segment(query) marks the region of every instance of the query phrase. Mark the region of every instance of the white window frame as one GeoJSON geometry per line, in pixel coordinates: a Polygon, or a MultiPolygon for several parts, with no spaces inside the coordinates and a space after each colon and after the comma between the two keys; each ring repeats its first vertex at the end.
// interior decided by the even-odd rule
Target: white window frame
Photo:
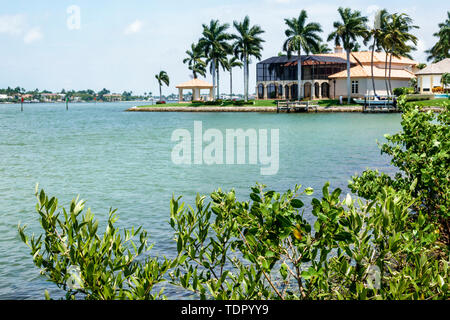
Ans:
{"type": "Polygon", "coordinates": [[[352,94],[359,94],[359,80],[352,80],[351,86],[351,90],[352,94]]]}

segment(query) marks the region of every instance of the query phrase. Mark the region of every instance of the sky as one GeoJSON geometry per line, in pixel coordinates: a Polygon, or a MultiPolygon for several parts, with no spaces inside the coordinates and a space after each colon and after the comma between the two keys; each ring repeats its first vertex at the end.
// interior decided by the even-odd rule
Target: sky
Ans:
{"type": "MultiPolygon", "coordinates": [[[[129,0],[125,1],[49,0],[32,1],[26,0],[0,0],[0,88],[21,86],[28,90],[43,89],[54,91],[92,89],[96,91],[106,88],[113,92],[133,91],[137,95],[148,91],[159,96],[159,88],[154,75],[164,69],[170,77],[170,86],[163,88],[163,94],[177,93],[176,85],[191,79],[191,73],[183,62],[186,50],[201,37],[202,24],[209,24],[210,19],[217,19],[232,26],[233,20],[241,21],[247,14],[252,24],[259,24],[265,32],[262,37],[265,41],[262,57],[266,59],[279,53],[285,38],[284,32],[286,28],[284,19],[298,16],[302,8],[308,12],[308,21],[321,23],[323,31],[321,35],[324,41],[332,30],[333,22],[339,19],[337,9],[341,6],[359,10],[371,20],[378,9],[385,8],[390,12],[403,12],[411,16],[420,29],[413,31],[419,39],[418,50],[412,54],[417,62],[426,62],[424,51],[432,47],[437,39],[431,35],[438,30],[438,23],[443,22],[450,7],[446,1],[439,0],[415,1],[402,1],[310,0],[261,0],[257,1],[217,0],[129,0]]],[[[233,93],[243,93],[243,69],[233,69],[233,93]]],[[[221,72],[220,92],[229,93],[229,72],[221,72]]],[[[253,59],[250,69],[250,92],[254,92],[257,60],[253,59]]],[[[212,82],[209,73],[206,80],[212,82]]]]}

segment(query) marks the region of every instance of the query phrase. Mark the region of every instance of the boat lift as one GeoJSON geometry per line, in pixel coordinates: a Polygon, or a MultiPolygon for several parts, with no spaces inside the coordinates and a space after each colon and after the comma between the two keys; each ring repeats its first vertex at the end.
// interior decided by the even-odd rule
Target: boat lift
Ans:
{"type": "Polygon", "coordinates": [[[386,95],[376,95],[378,96],[371,95],[367,95],[362,99],[354,99],[355,102],[363,105],[363,112],[398,112],[396,96],[386,95]]]}

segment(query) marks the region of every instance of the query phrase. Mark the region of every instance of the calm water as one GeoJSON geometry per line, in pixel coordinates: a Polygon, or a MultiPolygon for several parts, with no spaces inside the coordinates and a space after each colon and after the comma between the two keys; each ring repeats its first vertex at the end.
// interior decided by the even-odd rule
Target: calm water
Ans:
{"type": "Polygon", "coordinates": [[[118,208],[120,227],[144,225],[155,245],[153,255],[174,254],[175,248],[169,223],[169,202],[172,194],[183,195],[185,200],[191,203],[196,193],[209,193],[219,187],[226,189],[235,188],[241,200],[248,196],[250,186],[259,181],[278,191],[284,191],[298,184],[312,187],[319,191],[326,181],[330,181],[333,188],[339,187],[347,191],[347,182],[352,175],[369,167],[391,172],[387,158],[381,156],[376,140],[383,141],[384,133],[394,133],[400,130],[400,114],[367,115],[361,114],[310,114],[158,113],[123,113],[131,104],[119,103],[115,104],[72,104],[68,113],[63,105],[25,105],[25,112],[21,113],[18,105],[0,105],[0,299],[42,299],[46,287],[54,297],[61,293],[40,276],[25,245],[20,240],[17,233],[17,223],[27,224],[30,231],[39,232],[35,209],[34,187],[37,182],[51,195],[58,197],[61,205],[67,206],[72,198],[79,194],[102,222],[106,218],[110,207],[118,208]],[[224,131],[228,128],[280,129],[280,170],[276,176],[260,176],[260,165],[224,166],[174,166],[171,161],[171,151],[175,143],[171,142],[172,131],[182,127],[193,132],[194,120],[203,121],[203,128],[216,128],[224,131]]]}

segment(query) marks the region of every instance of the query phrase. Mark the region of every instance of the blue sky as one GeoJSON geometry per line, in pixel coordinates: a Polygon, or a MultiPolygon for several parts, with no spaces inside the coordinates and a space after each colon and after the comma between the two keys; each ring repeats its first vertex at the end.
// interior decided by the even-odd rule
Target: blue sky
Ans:
{"type": "MultiPolygon", "coordinates": [[[[308,10],[309,20],[319,22],[324,30],[321,38],[326,38],[332,27],[333,21],[338,19],[337,7],[341,6],[359,10],[365,15],[372,17],[378,8],[386,8],[391,12],[404,12],[410,15],[421,28],[415,32],[419,39],[418,51],[413,55],[417,61],[424,62],[426,57],[423,51],[431,47],[436,41],[432,34],[437,31],[437,25],[445,20],[446,12],[450,9],[446,1],[365,1],[270,0],[251,1],[183,0],[122,1],[42,0],[38,1],[20,0],[0,0],[0,87],[19,86],[29,89],[49,89],[53,91],[64,89],[92,89],[99,90],[105,87],[114,92],[132,91],[136,93],[150,92],[159,93],[154,75],[162,69],[167,71],[171,79],[170,88],[164,88],[164,93],[176,93],[175,85],[190,79],[190,72],[182,62],[186,50],[200,37],[203,23],[208,23],[212,18],[232,24],[233,20],[241,20],[248,14],[252,23],[260,25],[266,32],[263,37],[267,41],[264,45],[263,59],[280,53],[284,37],[284,19],[297,16],[302,9],[308,10]],[[66,24],[71,15],[66,10],[73,5],[79,6],[81,20],[80,29],[70,30],[66,24]]],[[[234,92],[242,93],[243,81],[243,72],[239,69],[234,69],[234,92]]],[[[227,73],[221,73],[221,92],[229,92],[229,77],[227,73]]],[[[255,87],[255,60],[251,67],[250,89],[255,87]]]]}

